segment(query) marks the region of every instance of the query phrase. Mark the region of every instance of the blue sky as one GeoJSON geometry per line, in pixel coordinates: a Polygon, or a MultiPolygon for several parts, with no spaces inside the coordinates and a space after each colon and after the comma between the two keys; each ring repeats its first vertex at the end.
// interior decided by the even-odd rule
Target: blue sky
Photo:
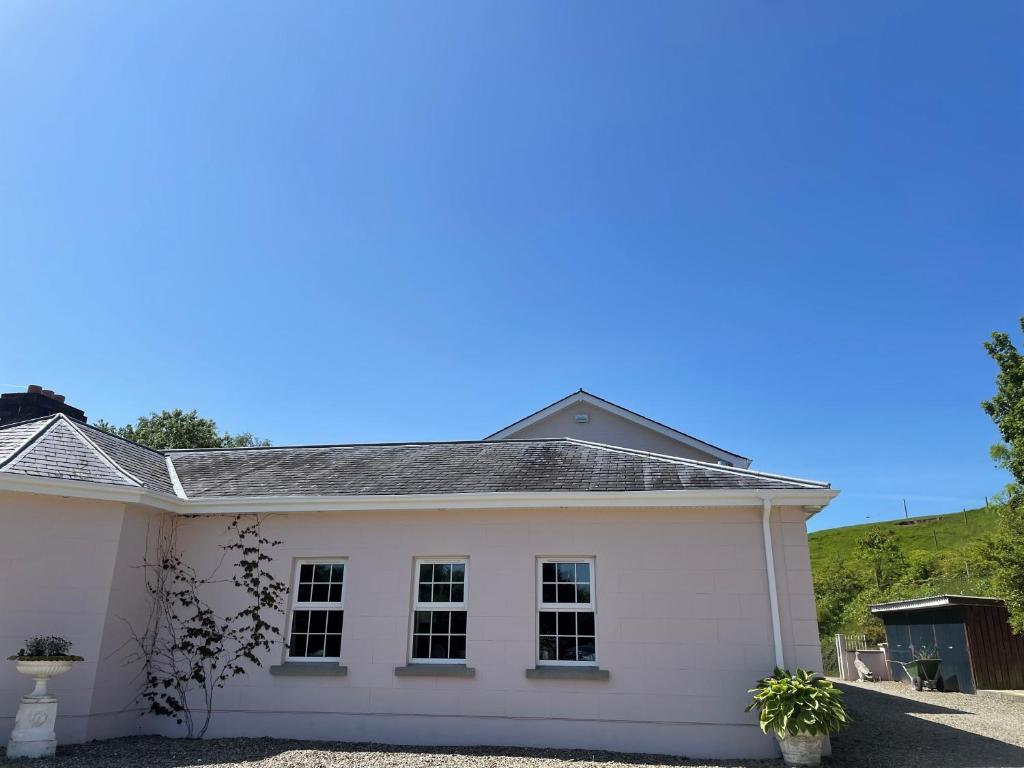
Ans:
{"type": "Polygon", "coordinates": [[[832,481],[844,493],[813,525],[828,527],[902,515],[900,498],[918,515],[978,504],[1008,480],[986,456],[997,434],[977,404],[992,392],[994,368],[980,345],[994,329],[1012,330],[1024,309],[1024,5],[1018,2],[362,3],[54,3],[27,0],[0,4],[0,382],[5,390],[36,382],[64,393],[92,417],[123,423],[156,408],[195,407],[230,431],[251,431],[279,443],[478,438],[580,387],[756,460],[753,467],[832,481]]]}

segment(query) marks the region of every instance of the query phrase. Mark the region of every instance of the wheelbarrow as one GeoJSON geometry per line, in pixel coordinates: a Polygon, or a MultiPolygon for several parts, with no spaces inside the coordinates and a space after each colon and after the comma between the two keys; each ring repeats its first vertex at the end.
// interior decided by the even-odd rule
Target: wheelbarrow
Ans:
{"type": "Polygon", "coordinates": [[[944,692],[944,683],[940,671],[941,659],[917,659],[906,663],[894,660],[890,662],[900,666],[908,676],[915,690],[919,691],[926,688],[940,692],[944,692]]]}

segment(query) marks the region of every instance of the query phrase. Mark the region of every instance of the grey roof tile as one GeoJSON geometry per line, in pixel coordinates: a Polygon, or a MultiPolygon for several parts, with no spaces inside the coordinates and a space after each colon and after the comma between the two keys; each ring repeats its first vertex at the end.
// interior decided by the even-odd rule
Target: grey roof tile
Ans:
{"type": "Polygon", "coordinates": [[[223,498],[253,496],[375,495],[508,492],[707,490],[828,488],[827,484],[782,477],[566,439],[394,444],[168,451],[180,481],[189,498],[223,498]]]}
{"type": "Polygon", "coordinates": [[[99,447],[109,458],[140,481],[148,489],[173,496],[175,492],[167,468],[166,458],[163,453],[122,438],[86,424],[76,424],[77,428],[99,447]]]}
{"type": "Polygon", "coordinates": [[[53,420],[54,416],[45,416],[39,418],[7,425],[0,429],[0,464],[7,460],[13,453],[35,434],[44,428],[53,420]]]}
{"type": "Polygon", "coordinates": [[[4,472],[42,477],[132,486],[136,485],[113,468],[62,419],[57,420],[22,453],[3,468],[4,472]]]}

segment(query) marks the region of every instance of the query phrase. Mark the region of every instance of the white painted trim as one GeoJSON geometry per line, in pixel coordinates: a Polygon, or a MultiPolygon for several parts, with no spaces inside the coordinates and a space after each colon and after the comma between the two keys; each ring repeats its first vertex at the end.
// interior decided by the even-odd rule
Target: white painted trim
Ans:
{"type": "Polygon", "coordinates": [[[222,514],[402,510],[550,508],[713,507],[761,506],[765,498],[771,499],[776,506],[825,506],[840,493],[834,489],[816,488],[777,490],[677,490],[671,491],[479,493],[339,496],[281,496],[181,499],[130,486],[36,477],[0,472],[0,490],[139,503],[184,514],[222,514]]]}
{"type": "Polygon", "coordinates": [[[142,487],[110,484],[94,482],[46,478],[0,472],[0,491],[6,491],[86,499],[142,504],[166,511],[188,514],[188,510],[182,506],[183,502],[172,497],[154,493],[142,487]]]}
{"type": "Polygon", "coordinates": [[[534,637],[535,653],[535,666],[540,667],[558,667],[597,668],[599,664],[596,589],[596,556],[573,556],[540,556],[535,559],[535,597],[536,603],[534,637]],[[569,661],[553,659],[540,660],[540,634],[539,617],[541,612],[585,612],[594,614],[594,661],[569,661]],[[590,603],[548,603],[543,601],[543,566],[547,563],[585,563],[589,565],[590,577],[590,603]]]}
{"type": "MultiPolygon", "coordinates": [[[[346,588],[349,578],[348,558],[344,557],[302,557],[294,559],[290,604],[286,616],[286,623],[284,628],[283,663],[328,663],[341,664],[343,649],[339,648],[339,656],[291,656],[287,645],[291,640],[293,617],[295,610],[308,610],[345,611],[346,588]],[[344,567],[341,589],[340,601],[298,602],[301,567],[306,564],[340,564],[344,567]]],[[[339,643],[344,644],[345,634],[343,626],[339,643]]]]}
{"type": "Polygon", "coordinates": [[[775,661],[775,666],[785,669],[784,653],[781,630],[781,619],[778,592],[776,580],[773,547],[771,531],[771,522],[772,500],[764,497],[763,502],[762,522],[770,605],[775,661]]]}
{"type": "MultiPolygon", "coordinates": [[[[468,612],[470,561],[469,556],[453,556],[451,557],[413,557],[412,590],[412,604],[409,620],[407,659],[409,664],[424,665],[466,665],[468,661],[468,612]],[[418,657],[414,656],[415,616],[416,611],[443,611],[448,612],[461,611],[467,613],[467,640],[466,657],[441,659],[418,657]],[[463,598],[462,602],[420,602],[419,597],[419,567],[426,564],[464,564],[463,598]]],[[[448,632],[449,639],[452,633],[448,632]]]]}
{"type": "Polygon", "coordinates": [[[167,455],[165,458],[168,473],[176,496],[181,499],[187,500],[188,497],[184,489],[176,472],[171,456],[167,455]]]}
{"type": "Polygon", "coordinates": [[[580,402],[606,411],[685,445],[715,456],[721,460],[730,462],[743,469],[749,467],[752,460],[717,447],[696,438],[664,425],[583,391],[578,391],[484,438],[487,441],[508,439],[517,433],[551,415],[580,402]]]}

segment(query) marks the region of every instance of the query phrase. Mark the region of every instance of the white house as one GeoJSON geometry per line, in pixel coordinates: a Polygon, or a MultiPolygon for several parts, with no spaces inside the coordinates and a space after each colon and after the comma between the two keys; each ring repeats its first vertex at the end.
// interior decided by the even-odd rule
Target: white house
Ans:
{"type": "MultiPolygon", "coordinates": [[[[171,720],[145,715],[136,699],[138,669],[124,663],[128,627],[144,621],[149,606],[140,566],[160,519],[179,518],[179,544],[197,570],[212,571],[221,557],[225,525],[237,514],[267,514],[264,532],[281,542],[269,566],[292,590],[279,626],[287,639],[218,694],[210,736],[266,736],[420,744],[578,747],[713,757],[766,757],[778,751],[744,710],[750,684],[776,666],[821,668],[805,522],[838,494],[828,484],[749,470],[750,460],[580,391],[480,441],[155,451],[87,426],[82,413],[54,399],[50,414],[0,426],[0,652],[13,653],[30,634],[63,634],[87,660],[50,685],[62,702],[57,734],[65,743],[137,733],[179,733],[171,720]]],[[[6,739],[27,680],[0,663],[0,739],[6,739]]],[[[0,419],[46,402],[38,391],[30,401],[5,394],[0,419]]],[[[223,611],[241,606],[239,590],[224,590],[217,599],[223,611]]]]}

